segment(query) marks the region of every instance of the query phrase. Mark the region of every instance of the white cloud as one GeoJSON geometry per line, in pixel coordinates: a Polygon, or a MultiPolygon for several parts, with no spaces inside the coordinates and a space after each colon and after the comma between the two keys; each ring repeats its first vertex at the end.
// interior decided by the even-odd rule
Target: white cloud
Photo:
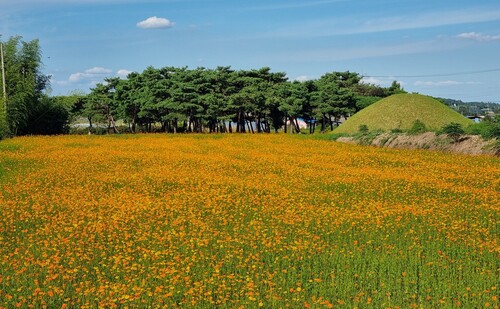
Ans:
{"type": "Polygon", "coordinates": [[[296,81],[303,82],[313,79],[305,75],[300,75],[302,76],[299,76],[294,79],[296,81]]]}
{"type": "Polygon", "coordinates": [[[101,67],[95,67],[88,69],[83,72],[79,72],[71,74],[69,77],[68,81],[72,83],[90,82],[94,82],[95,80],[104,78],[105,77],[113,72],[112,70],[101,67]]]}
{"type": "Polygon", "coordinates": [[[362,78],[361,82],[367,84],[377,85],[383,87],[387,87],[391,86],[394,81],[397,81],[401,86],[405,86],[406,83],[402,81],[397,80],[395,77],[382,77],[384,78],[367,76],[362,78]]]}
{"type": "Polygon", "coordinates": [[[382,86],[387,86],[391,85],[395,78],[379,78],[373,77],[367,76],[369,77],[363,77],[361,81],[362,82],[366,84],[370,84],[382,86]]]}
{"type": "Polygon", "coordinates": [[[443,87],[461,85],[475,85],[482,84],[479,82],[475,82],[469,81],[465,82],[459,81],[449,80],[445,80],[447,81],[417,81],[413,84],[416,86],[437,87],[443,87]]]}
{"type": "Polygon", "coordinates": [[[121,78],[126,78],[129,74],[133,72],[134,71],[130,71],[125,69],[121,69],[117,71],[116,75],[121,78]]]}
{"type": "Polygon", "coordinates": [[[86,70],[85,71],[86,74],[107,74],[112,73],[112,70],[101,67],[93,67],[93,68],[86,70]]]}
{"type": "Polygon", "coordinates": [[[473,40],[481,42],[500,41],[500,35],[493,35],[495,36],[489,35],[484,35],[480,33],[472,32],[468,32],[466,33],[462,33],[458,35],[457,34],[457,38],[473,40]]]}
{"type": "Polygon", "coordinates": [[[162,29],[174,27],[175,23],[169,20],[164,18],[160,18],[156,16],[154,16],[146,19],[138,23],[137,24],[138,27],[144,29],[162,29]]]}

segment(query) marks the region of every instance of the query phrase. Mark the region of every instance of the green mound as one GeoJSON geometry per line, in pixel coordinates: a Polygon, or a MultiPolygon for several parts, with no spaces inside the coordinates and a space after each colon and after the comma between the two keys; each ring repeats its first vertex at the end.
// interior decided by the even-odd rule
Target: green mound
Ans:
{"type": "Polygon", "coordinates": [[[437,100],[427,96],[416,94],[396,94],[378,101],[355,114],[332,132],[335,133],[345,133],[349,134],[358,133],[360,125],[366,125],[370,131],[381,130],[386,131],[390,131],[394,129],[409,130],[415,121],[419,120],[424,123],[427,129],[432,130],[440,130],[442,126],[453,122],[461,124],[466,127],[474,122],[468,119],[437,100]]]}

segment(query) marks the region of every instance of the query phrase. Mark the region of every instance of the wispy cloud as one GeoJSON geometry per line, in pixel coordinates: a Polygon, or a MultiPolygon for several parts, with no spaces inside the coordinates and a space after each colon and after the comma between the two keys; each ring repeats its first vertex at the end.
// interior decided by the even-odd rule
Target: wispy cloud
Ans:
{"type": "Polygon", "coordinates": [[[303,82],[314,79],[310,77],[305,75],[300,75],[302,76],[297,76],[294,80],[296,81],[303,82]]]}
{"type": "Polygon", "coordinates": [[[476,23],[500,20],[500,9],[469,8],[469,9],[446,11],[448,12],[427,12],[404,15],[398,15],[387,17],[380,17],[368,18],[365,16],[349,16],[345,17],[301,22],[298,26],[289,26],[267,33],[266,36],[271,37],[315,37],[341,35],[361,34],[403,30],[419,29],[473,23],[476,23]]]}
{"type": "Polygon", "coordinates": [[[438,40],[430,40],[428,41],[423,41],[400,44],[369,46],[361,46],[350,48],[339,47],[335,48],[330,48],[307,49],[292,51],[277,55],[277,60],[284,61],[303,62],[301,61],[313,62],[336,61],[340,61],[358,59],[364,59],[402,55],[417,54],[429,52],[452,50],[457,46],[452,42],[447,42],[447,44],[443,44],[443,42],[438,40]]]}
{"type": "Polygon", "coordinates": [[[160,18],[156,16],[154,16],[146,19],[142,21],[137,23],[137,27],[144,29],[164,29],[174,27],[175,23],[165,18],[160,18]]]}
{"type": "Polygon", "coordinates": [[[279,10],[288,9],[303,8],[312,7],[330,4],[340,2],[345,2],[349,0],[323,0],[321,1],[311,1],[293,2],[291,1],[286,3],[276,4],[270,4],[261,6],[257,6],[246,8],[244,9],[247,10],[261,11],[272,10],[279,10]]]}
{"type": "Polygon", "coordinates": [[[378,32],[398,30],[429,28],[433,27],[454,25],[470,23],[475,23],[500,20],[500,10],[472,9],[467,9],[465,10],[457,10],[445,12],[428,12],[420,14],[412,15],[392,16],[394,17],[369,20],[361,27],[357,31],[365,33],[372,32],[378,32]]]}
{"type": "Polygon", "coordinates": [[[500,35],[484,35],[480,33],[474,32],[469,32],[465,33],[462,33],[456,36],[458,37],[456,38],[467,39],[482,42],[500,41],[500,35]]]}
{"type": "MultiPolygon", "coordinates": [[[[13,5],[11,6],[18,5],[16,6],[23,5],[32,5],[41,4],[45,5],[56,4],[64,4],[68,5],[75,4],[115,4],[113,3],[120,4],[131,3],[144,2],[140,0],[45,0],[42,2],[38,0],[18,0],[14,1],[10,0],[0,0],[0,5],[13,5]]],[[[154,0],[149,0],[149,2],[161,2],[160,0],[152,1],[154,0]]]]}
{"type": "MultiPolygon", "coordinates": [[[[101,83],[106,77],[110,77],[114,76],[122,78],[126,78],[128,74],[133,72],[125,69],[121,69],[115,72],[113,70],[106,68],[97,66],[83,71],[70,74],[68,78],[64,80],[53,78],[51,81],[53,84],[64,87],[77,87],[85,89],[86,88],[95,87],[96,83],[101,83]]],[[[58,74],[53,74],[54,76],[58,74]]]]}
{"type": "Polygon", "coordinates": [[[117,71],[116,75],[121,78],[127,78],[128,75],[134,71],[127,70],[125,69],[121,69],[117,71]]]}
{"type": "Polygon", "coordinates": [[[464,82],[462,81],[447,80],[443,81],[417,81],[413,84],[416,86],[435,87],[446,87],[450,86],[467,85],[477,85],[481,84],[480,82],[468,81],[464,82]]]}
{"type": "Polygon", "coordinates": [[[83,72],[79,72],[71,74],[68,79],[69,82],[76,83],[84,81],[88,81],[96,79],[101,79],[107,76],[113,72],[112,70],[101,67],[95,67],[88,69],[83,72]]]}
{"type": "Polygon", "coordinates": [[[400,81],[395,78],[391,77],[384,78],[368,77],[363,77],[362,80],[363,83],[368,84],[379,85],[377,86],[387,87],[391,85],[394,81],[396,81],[402,86],[404,86],[406,84],[402,81],[400,81]]]}

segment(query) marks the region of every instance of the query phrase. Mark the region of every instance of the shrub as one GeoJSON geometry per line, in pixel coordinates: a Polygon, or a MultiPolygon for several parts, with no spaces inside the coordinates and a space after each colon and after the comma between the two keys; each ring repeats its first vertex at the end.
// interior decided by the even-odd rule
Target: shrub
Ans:
{"type": "Polygon", "coordinates": [[[414,121],[412,126],[408,132],[410,134],[418,134],[423,133],[427,131],[426,125],[421,121],[418,119],[414,121]]]}
{"type": "Polygon", "coordinates": [[[363,124],[359,126],[358,131],[363,134],[365,134],[369,132],[368,126],[364,124],[363,124]]]}
{"type": "Polygon", "coordinates": [[[451,124],[444,125],[442,128],[442,133],[444,133],[454,140],[454,142],[458,142],[460,139],[460,138],[465,132],[461,124],[457,123],[449,123],[451,124]]]}
{"type": "Polygon", "coordinates": [[[480,123],[476,123],[466,128],[466,134],[481,135],[485,139],[500,138],[500,115],[498,115],[493,118],[489,117],[480,123]]]}

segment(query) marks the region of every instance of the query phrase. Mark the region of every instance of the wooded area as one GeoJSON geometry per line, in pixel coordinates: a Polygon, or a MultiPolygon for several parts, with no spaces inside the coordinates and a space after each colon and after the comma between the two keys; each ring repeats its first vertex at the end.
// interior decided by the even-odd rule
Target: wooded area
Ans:
{"type": "Polygon", "coordinates": [[[53,134],[67,133],[70,119],[81,117],[88,119],[89,133],[96,129],[95,123],[106,123],[108,131],[119,132],[115,120],[121,119],[130,132],[233,132],[267,132],[287,130],[287,125],[295,132],[300,132],[299,119],[308,123],[310,131],[332,129],[341,117],[350,115],[383,97],[403,91],[396,81],[388,88],[362,83],[362,76],[354,72],[336,72],[326,73],[318,79],[301,82],[289,80],[284,72],[273,72],[267,67],[250,70],[234,70],[228,66],[221,66],[214,69],[202,68],[190,69],[183,67],[146,68],[142,73],[133,72],[125,79],[111,77],[98,84],[87,94],[74,94],[66,96],[50,97],[46,91],[50,86],[50,76],[42,74],[41,51],[38,40],[24,42],[21,37],[13,37],[3,44],[5,57],[6,97],[5,107],[0,117],[0,135],[53,134]]]}
{"type": "Polygon", "coordinates": [[[96,85],[87,96],[80,98],[72,112],[86,117],[91,125],[94,120],[105,120],[110,128],[114,128],[115,119],[122,119],[128,124],[131,132],[136,132],[138,126],[144,131],[150,132],[155,130],[155,123],[160,125],[159,131],[172,133],[181,132],[268,132],[286,129],[285,123],[290,123],[294,131],[300,132],[298,118],[310,124],[310,129],[313,133],[318,122],[321,131],[331,128],[340,117],[349,115],[381,98],[402,91],[396,82],[390,89],[362,83],[360,74],[349,72],[334,72],[325,74],[319,79],[305,82],[289,81],[284,72],[273,72],[267,67],[254,70],[233,70],[229,67],[219,67],[215,69],[199,68],[195,69],[168,67],[158,69],[149,67],[141,73],[130,73],[127,79],[107,78],[104,83],[96,85]]]}

